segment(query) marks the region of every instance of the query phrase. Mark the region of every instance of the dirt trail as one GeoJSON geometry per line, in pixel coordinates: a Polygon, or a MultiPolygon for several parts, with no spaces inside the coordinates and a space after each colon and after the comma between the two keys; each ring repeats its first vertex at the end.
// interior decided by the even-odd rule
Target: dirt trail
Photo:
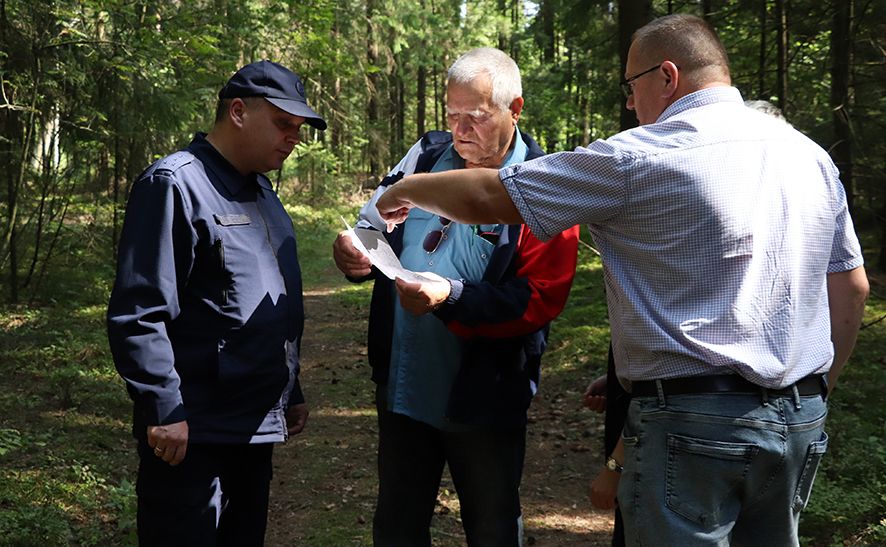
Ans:
{"type": "MultiPolygon", "coordinates": [[[[312,291],[305,294],[306,330],[304,334],[302,384],[312,412],[305,433],[276,449],[267,543],[271,546],[313,546],[370,545],[375,489],[376,424],[373,403],[373,388],[366,359],[365,339],[367,303],[349,304],[329,291],[312,291]]],[[[580,375],[546,379],[543,371],[541,392],[531,407],[522,495],[526,545],[555,546],[608,546],[612,521],[610,513],[592,510],[586,496],[587,484],[598,466],[603,420],[579,407],[579,394],[587,378],[580,375]]],[[[433,524],[434,545],[455,546],[464,544],[458,513],[458,501],[446,473],[433,524]]]]}

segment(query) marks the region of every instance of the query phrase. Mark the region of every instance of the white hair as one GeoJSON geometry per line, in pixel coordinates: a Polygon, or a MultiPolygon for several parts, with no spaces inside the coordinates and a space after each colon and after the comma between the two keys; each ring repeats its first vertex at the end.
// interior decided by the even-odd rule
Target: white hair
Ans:
{"type": "Polygon", "coordinates": [[[472,49],[459,57],[450,67],[447,74],[447,82],[454,82],[464,84],[469,83],[483,73],[490,75],[492,85],[492,102],[503,110],[508,110],[514,99],[522,96],[522,89],[520,73],[517,64],[504,52],[495,48],[484,47],[472,49]]]}

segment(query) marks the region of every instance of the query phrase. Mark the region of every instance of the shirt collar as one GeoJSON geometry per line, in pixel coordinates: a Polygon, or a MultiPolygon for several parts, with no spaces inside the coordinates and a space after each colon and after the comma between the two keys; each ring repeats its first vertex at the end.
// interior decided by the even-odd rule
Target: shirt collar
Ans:
{"type": "Polygon", "coordinates": [[[271,185],[267,178],[261,174],[253,173],[246,175],[241,175],[234,167],[206,138],[206,133],[201,132],[195,135],[188,148],[218,180],[222,183],[232,196],[237,194],[244,188],[253,187],[257,184],[267,190],[271,190],[271,185]]]}
{"type": "Polygon", "coordinates": [[[507,166],[525,161],[528,150],[527,146],[522,137],[520,132],[515,125],[514,145],[506,156],[500,168],[508,167],[507,166]]]}
{"type": "Polygon", "coordinates": [[[718,86],[700,90],[686,95],[682,97],[666,108],[656,121],[656,123],[664,122],[671,117],[691,109],[721,102],[730,102],[743,103],[742,98],[738,89],[730,86],[718,86]]]}

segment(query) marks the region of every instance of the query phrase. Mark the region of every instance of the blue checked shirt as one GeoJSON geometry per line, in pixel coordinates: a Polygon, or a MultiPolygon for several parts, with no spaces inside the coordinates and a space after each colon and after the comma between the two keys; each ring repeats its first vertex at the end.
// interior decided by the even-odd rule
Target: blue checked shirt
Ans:
{"type": "Polygon", "coordinates": [[[543,240],[576,223],[587,223],[602,254],[617,373],[622,382],[735,372],[769,389],[784,387],[809,374],[828,371],[833,358],[825,274],[851,270],[864,264],[837,170],[824,150],[787,124],[745,107],[737,88],[719,87],[693,92],[670,105],[655,123],[638,127],[572,151],[554,154],[500,170],[499,176],[528,226],[543,240]]]}

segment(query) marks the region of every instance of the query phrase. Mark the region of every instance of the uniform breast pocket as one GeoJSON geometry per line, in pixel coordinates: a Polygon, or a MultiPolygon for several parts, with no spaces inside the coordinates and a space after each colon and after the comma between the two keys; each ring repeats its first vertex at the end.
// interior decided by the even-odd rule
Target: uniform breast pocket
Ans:
{"type": "Polygon", "coordinates": [[[262,286],[261,277],[269,265],[265,252],[269,247],[265,230],[245,214],[231,214],[225,215],[215,214],[216,226],[213,253],[223,273],[224,281],[222,291],[222,300],[225,305],[242,306],[244,298],[251,290],[262,286]]]}

